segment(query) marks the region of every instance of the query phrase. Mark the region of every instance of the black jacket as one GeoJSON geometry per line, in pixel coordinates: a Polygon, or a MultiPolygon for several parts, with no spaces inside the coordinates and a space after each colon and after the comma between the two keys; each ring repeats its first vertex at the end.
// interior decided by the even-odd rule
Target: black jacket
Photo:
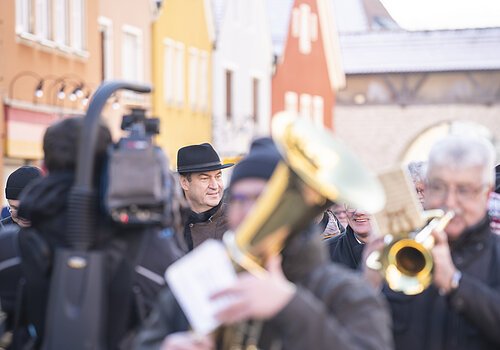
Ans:
{"type": "MultiPolygon", "coordinates": [[[[126,338],[149,312],[157,293],[164,284],[163,274],[166,268],[181,255],[174,242],[174,235],[169,230],[120,228],[110,223],[105,216],[96,211],[97,223],[97,239],[93,248],[105,252],[107,272],[107,326],[106,337],[109,349],[115,349],[127,342],[126,338]]],[[[19,235],[19,244],[21,253],[23,273],[26,280],[26,290],[27,306],[25,310],[27,319],[35,328],[37,336],[36,348],[43,340],[53,258],[55,252],[58,248],[70,246],[66,236],[67,214],[67,202],[69,191],[73,184],[73,173],[55,173],[41,179],[32,185],[22,196],[19,213],[31,221],[32,227],[28,229],[22,229],[19,235]]]]}
{"type": "MultiPolygon", "coordinates": [[[[283,251],[283,269],[287,278],[298,286],[296,294],[285,308],[273,318],[264,322],[259,343],[260,349],[314,349],[318,350],[327,349],[374,349],[387,350],[392,348],[392,338],[390,332],[391,321],[384,302],[358,275],[328,261],[327,253],[319,235],[315,233],[311,235],[305,234],[294,237],[283,251]]],[[[160,296],[159,303],[150,316],[137,339],[135,349],[143,350],[158,349],[163,340],[168,334],[189,330],[189,323],[170,291],[166,289],[160,296]]]]}
{"type": "Polygon", "coordinates": [[[500,236],[491,233],[488,220],[486,218],[477,225],[464,232],[458,240],[450,243],[452,258],[455,265],[462,273],[462,277],[458,289],[448,296],[440,296],[437,289],[433,285],[421,294],[414,296],[407,296],[390,291],[385,286],[384,291],[392,309],[396,349],[415,350],[491,350],[500,348],[500,236]]]}
{"type": "Polygon", "coordinates": [[[329,248],[330,257],[332,261],[353,269],[358,269],[361,263],[364,245],[358,242],[351,227],[347,226],[344,234],[325,240],[329,248]]]}

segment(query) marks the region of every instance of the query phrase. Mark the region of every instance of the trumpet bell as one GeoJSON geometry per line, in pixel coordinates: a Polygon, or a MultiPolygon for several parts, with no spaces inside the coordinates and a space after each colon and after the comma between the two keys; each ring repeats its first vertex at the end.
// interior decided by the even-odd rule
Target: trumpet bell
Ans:
{"type": "Polygon", "coordinates": [[[390,288],[395,291],[404,293],[408,295],[415,295],[421,293],[430,285],[432,278],[433,261],[430,252],[421,244],[412,239],[406,238],[397,241],[388,247],[386,255],[387,259],[387,267],[385,271],[385,278],[390,288]]]}

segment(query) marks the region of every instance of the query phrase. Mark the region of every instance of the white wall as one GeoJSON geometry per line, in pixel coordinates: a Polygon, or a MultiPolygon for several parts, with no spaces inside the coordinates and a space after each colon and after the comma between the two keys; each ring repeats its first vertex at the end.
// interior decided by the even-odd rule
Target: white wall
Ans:
{"type": "Polygon", "coordinates": [[[270,130],[271,92],[271,80],[273,56],[271,39],[267,19],[265,0],[232,0],[226,2],[226,6],[219,28],[213,59],[213,133],[214,147],[223,156],[233,156],[247,152],[251,140],[256,136],[268,135],[270,130]],[[233,79],[232,101],[233,117],[229,123],[226,118],[226,69],[232,70],[233,79]],[[251,117],[253,105],[253,92],[252,81],[254,77],[259,79],[259,118],[258,125],[254,125],[251,117]]]}

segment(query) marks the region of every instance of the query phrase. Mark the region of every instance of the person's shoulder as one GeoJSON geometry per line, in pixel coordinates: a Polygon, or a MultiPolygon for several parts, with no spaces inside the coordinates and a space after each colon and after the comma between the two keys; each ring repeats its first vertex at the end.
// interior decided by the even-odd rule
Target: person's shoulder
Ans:
{"type": "Polygon", "coordinates": [[[331,248],[329,249],[333,249],[343,241],[346,239],[346,233],[345,231],[340,234],[336,236],[325,239],[324,242],[331,248]]]}
{"type": "Polygon", "coordinates": [[[329,295],[336,298],[362,299],[366,298],[377,297],[378,292],[368,284],[360,273],[336,263],[332,263],[321,266],[320,271],[316,271],[315,276],[312,277],[312,283],[318,291],[314,294],[318,292],[323,295],[329,295]]]}

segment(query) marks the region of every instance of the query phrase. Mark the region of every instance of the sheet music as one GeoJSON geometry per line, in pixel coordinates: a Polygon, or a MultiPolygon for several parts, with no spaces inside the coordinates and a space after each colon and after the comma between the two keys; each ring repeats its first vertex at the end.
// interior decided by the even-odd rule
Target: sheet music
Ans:
{"type": "Polygon", "coordinates": [[[387,199],[385,208],[380,212],[375,215],[375,225],[379,233],[383,235],[389,233],[395,235],[405,232],[409,232],[421,227],[425,224],[425,219],[423,215],[423,209],[418,199],[414,185],[406,169],[399,165],[398,167],[390,169],[379,174],[379,178],[385,190],[387,199]]]}
{"type": "Polygon", "coordinates": [[[221,324],[215,319],[214,314],[223,307],[231,303],[231,299],[223,299],[216,302],[209,299],[213,294],[232,285],[236,280],[236,273],[226,252],[225,248],[221,242],[213,240],[208,240],[190,253],[177,261],[168,268],[165,274],[166,279],[173,293],[187,317],[194,331],[201,334],[208,334],[221,324]]]}

